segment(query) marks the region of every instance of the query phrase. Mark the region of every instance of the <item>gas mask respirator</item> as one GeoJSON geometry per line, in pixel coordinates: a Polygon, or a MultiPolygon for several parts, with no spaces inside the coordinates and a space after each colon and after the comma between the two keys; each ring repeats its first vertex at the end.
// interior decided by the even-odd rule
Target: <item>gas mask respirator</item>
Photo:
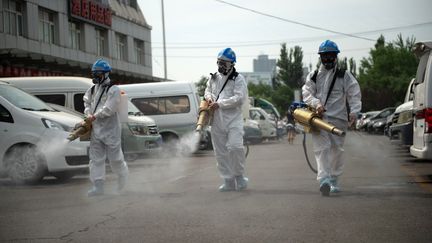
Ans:
{"type": "Polygon", "coordinates": [[[102,84],[106,79],[108,75],[108,73],[100,72],[92,72],[92,82],[95,84],[102,84]]]}
{"type": "Polygon", "coordinates": [[[328,53],[326,54],[321,54],[321,57],[320,55],[321,62],[327,70],[329,70],[335,67],[336,63],[337,55],[336,53],[328,53]]]}
{"type": "Polygon", "coordinates": [[[217,63],[218,68],[218,72],[224,75],[227,75],[231,70],[233,66],[234,66],[232,62],[227,61],[223,60],[218,60],[217,63]]]}

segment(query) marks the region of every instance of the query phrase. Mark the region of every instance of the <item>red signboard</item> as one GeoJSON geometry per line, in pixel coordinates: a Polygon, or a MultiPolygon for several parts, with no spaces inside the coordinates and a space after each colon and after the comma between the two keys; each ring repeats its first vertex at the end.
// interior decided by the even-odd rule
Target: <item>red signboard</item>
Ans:
{"type": "Polygon", "coordinates": [[[0,65],[0,77],[12,77],[33,76],[61,76],[64,74],[60,72],[44,71],[39,70],[30,68],[20,67],[8,66],[4,66],[0,65]]]}
{"type": "Polygon", "coordinates": [[[70,9],[69,7],[71,17],[77,18],[85,21],[104,26],[110,27],[112,22],[112,12],[109,6],[90,0],[70,0],[70,9]]]}

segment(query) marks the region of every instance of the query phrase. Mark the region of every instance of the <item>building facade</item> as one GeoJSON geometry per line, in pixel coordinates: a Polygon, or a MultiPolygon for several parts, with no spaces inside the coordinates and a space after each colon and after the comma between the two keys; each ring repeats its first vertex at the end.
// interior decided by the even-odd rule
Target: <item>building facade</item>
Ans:
{"type": "Polygon", "coordinates": [[[109,62],[113,69],[111,76],[113,80],[122,83],[133,83],[163,81],[160,79],[152,76],[151,27],[146,21],[138,5],[136,0],[0,0],[0,76],[49,76],[56,75],[89,77],[91,65],[99,58],[103,58],[109,62]]]}
{"type": "Polygon", "coordinates": [[[268,55],[259,55],[258,58],[253,60],[253,72],[267,72],[274,73],[276,69],[276,59],[270,59],[269,60],[268,55]]]}

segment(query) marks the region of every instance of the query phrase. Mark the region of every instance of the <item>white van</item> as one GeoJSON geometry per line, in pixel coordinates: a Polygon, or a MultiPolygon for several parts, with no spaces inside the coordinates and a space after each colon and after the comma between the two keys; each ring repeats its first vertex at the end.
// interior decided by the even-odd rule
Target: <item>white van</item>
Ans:
{"type": "MultiPolygon", "coordinates": [[[[65,77],[55,76],[53,77],[31,77],[9,78],[0,78],[0,80],[5,81],[34,95],[46,102],[56,104],[83,113],[84,109],[83,96],[88,89],[93,86],[91,79],[79,77],[65,77]]],[[[129,114],[127,123],[122,125],[122,146],[126,161],[132,161],[136,159],[144,153],[155,153],[160,151],[162,139],[159,133],[155,121],[149,117],[143,116],[135,106],[129,102],[128,109],[129,114]]]]}
{"type": "Polygon", "coordinates": [[[414,92],[413,111],[415,115],[414,117],[413,134],[413,144],[410,148],[410,154],[418,158],[427,159],[432,159],[432,42],[421,42],[415,44],[414,51],[416,55],[420,60],[417,70],[416,77],[414,84],[414,92]]]}
{"type": "Polygon", "coordinates": [[[129,98],[136,107],[145,115],[152,117],[157,123],[164,142],[180,139],[184,135],[195,130],[198,115],[199,105],[199,97],[196,91],[195,84],[190,82],[176,82],[170,81],[168,82],[147,83],[120,85],[118,86],[127,93],[129,98]]]}
{"type": "Polygon", "coordinates": [[[277,133],[276,122],[266,111],[261,108],[257,107],[250,107],[249,111],[250,115],[250,119],[257,121],[259,123],[262,134],[262,138],[266,139],[272,139],[277,137],[277,133]]]}
{"type": "Polygon", "coordinates": [[[39,181],[46,175],[50,174],[60,179],[67,179],[73,176],[76,170],[87,170],[89,159],[87,153],[89,142],[77,140],[70,142],[66,139],[70,131],[76,123],[80,122],[81,118],[76,116],[54,110],[41,100],[27,93],[22,90],[0,81],[0,176],[5,177],[10,177],[13,181],[21,183],[33,183],[39,181]]]}
{"type": "Polygon", "coordinates": [[[413,95],[414,97],[413,90],[413,85],[416,79],[412,79],[409,84],[405,96],[404,103],[398,106],[395,111],[392,117],[391,125],[388,132],[389,137],[392,143],[396,144],[405,145],[403,146],[409,145],[409,146],[413,144],[413,95]]]}

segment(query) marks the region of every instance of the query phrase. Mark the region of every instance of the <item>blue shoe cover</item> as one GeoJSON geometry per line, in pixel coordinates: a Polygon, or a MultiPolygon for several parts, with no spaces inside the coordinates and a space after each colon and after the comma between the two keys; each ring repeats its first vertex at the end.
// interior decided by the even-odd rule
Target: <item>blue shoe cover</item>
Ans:
{"type": "Polygon", "coordinates": [[[339,186],[338,185],[338,178],[336,177],[332,177],[330,180],[331,185],[330,192],[333,193],[339,193],[341,191],[339,186]]]}
{"type": "Polygon", "coordinates": [[[233,191],[236,189],[235,180],[233,179],[225,179],[223,184],[219,187],[219,190],[220,192],[233,191]]]}
{"type": "Polygon", "coordinates": [[[247,177],[241,176],[237,176],[235,177],[237,185],[237,190],[239,191],[247,189],[248,184],[248,180],[249,181],[247,177]]]}
{"type": "Polygon", "coordinates": [[[94,183],[93,187],[88,192],[88,197],[90,197],[102,195],[104,194],[104,181],[102,180],[96,180],[94,183]]]}

